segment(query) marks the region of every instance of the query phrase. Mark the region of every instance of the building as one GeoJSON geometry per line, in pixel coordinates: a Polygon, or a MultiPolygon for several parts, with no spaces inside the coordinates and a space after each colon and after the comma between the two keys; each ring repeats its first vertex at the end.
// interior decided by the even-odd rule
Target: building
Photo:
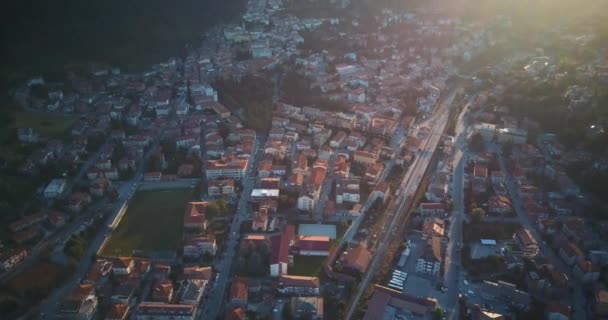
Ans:
{"type": "Polygon", "coordinates": [[[282,294],[288,295],[309,296],[315,296],[319,295],[320,291],[320,281],[318,277],[297,276],[291,275],[281,275],[279,278],[278,291],[282,294]]]}
{"type": "Polygon", "coordinates": [[[235,181],[232,179],[220,179],[216,180],[208,180],[208,195],[211,196],[232,195],[234,192],[234,187],[235,181]]]}
{"type": "Polygon", "coordinates": [[[90,284],[78,284],[71,292],[60,304],[58,318],[70,320],[88,320],[95,319],[97,311],[98,302],[94,286],[90,284]]]}
{"type": "Polygon", "coordinates": [[[307,320],[324,320],[323,298],[319,297],[292,297],[290,301],[291,305],[291,309],[294,317],[294,319],[307,320]]]}
{"type": "Polygon", "coordinates": [[[215,237],[211,232],[206,236],[194,237],[188,238],[184,240],[183,253],[184,256],[193,258],[197,258],[204,254],[208,254],[215,255],[217,249],[215,237]]]}
{"type": "Polygon", "coordinates": [[[445,204],[436,202],[438,203],[421,203],[419,209],[420,213],[423,215],[437,214],[441,214],[445,212],[446,208],[445,209],[445,204]]]}
{"type": "Polygon", "coordinates": [[[12,269],[24,260],[27,255],[27,251],[24,249],[16,249],[12,250],[3,251],[0,254],[0,271],[7,271],[12,269]]]}
{"type": "Polygon", "coordinates": [[[526,292],[520,290],[513,284],[502,281],[494,282],[488,281],[486,280],[480,285],[481,297],[487,300],[493,300],[497,302],[514,304],[512,305],[527,307],[530,302],[530,295],[526,292]]]}
{"type": "Polygon", "coordinates": [[[339,262],[343,269],[343,270],[356,273],[365,273],[371,261],[372,254],[367,248],[362,245],[358,245],[350,248],[340,257],[339,262]]]}
{"type": "Polygon", "coordinates": [[[527,131],[519,128],[503,128],[496,131],[499,143],[504,143],[509,142],[515,144],[523,144],[527,143],[527,131]]]}
{"type": "Polygon", "coordinates": [[[270,238],[271,244],[270,271],[270,276],[277,277],[283,274],[288,274],[288,266],[293,258],[289,251],[291,246],[295,240],[295,227],[289,224],[284,227],[283,232],[279,235],[275,235],[270,238]]]}
{"type": "Polygon", "coordinates": [[[196,314],[196,305],[170,304],[162,304],[151,302],[142,302],[137,306],[135,314],[135,320],[193,320],[196,314]]]}
{"type": "Polygon", "coordinates": [[[292,247],[291,251],[298,255],[309,256],[328,256],[330,247],[330,241],[329,237],[323,236],[298,236],[298,239],[292,247]]]}
{"type": "Polygon", "coordinates": [[[378,159],[378,154],[376,153],[369,152],[360,150],[356,150],[354,151],[353,162],[365,165],[370,165],[376,163],[378,159]]]}
{"type": "Polygon", "coordinates": [[[47,186],[44,191],[44,197],[48,199],[55,198],[61,195],[63,192],[65,188],[66,184],[66,180],[64,179],[53,179],[47,186]]]}
{"type": "Polygon", "coordinates": [[[363,320],[416,319],[413,317],[424,319],[430,318],[432,314],[438,306],[437,300],[429,298],[420,298],[379,285],[375,285],[373,293],[363,320]]]}
{"type": "Polygon", "coordinates": [[[151,301],[155,302],[170,303],[172,300],[174,292],[173,284],[171,280],[167,279],[163,279],[155,283],[151,290],[151,301]]]}
{"type": "Polygon", "coordinates": [[[594,296],[593,303],[593,309],[595,314],[599,319],[608,317],[608,291],[601,289],[596,292],[594,296]]]}
{"type": "Polygon", "coordinates": [[[107,314],[106,315],[105,320],[124,320],[128,319],[129,315],[130,307],[128,304],[118,303],[116,303],[111,305],[107,314]]]}
{"type": "Polygon", "coordinates": [[[517,230],[513,236],[514,241],[520,246],[523,256],[529,257],[533,257],[537,255],[539,251],[539,246],[535,239],[527,228],[523,228],[518,230],[517,230]]]}
{"type": "Polygon", "coordinates": [[[244,176],[247,167],[248,161],[247,159],[221,159],[219,160],[207,160],[206,167],[206,171],[205,169],[207,179],[230,178],[237,180],[240,180],[244,176]]]}
{"type": "Polygon", "coordinates": [[[274,200],[278,200],[279,196],[279,189],[261,189],[255,188],[257,189],[252,189],[251,193],[250,198],[252,202],[260,202],[269,199],[274,200]]]}
{"type": "Polygon", "coordinates": [[[299,224],[298,229],[298,236],[316,236],[327,237],[330,239],[336,239],[336,226],[329,224],[299,224]]]}
{"type": "Polygon", "coordinates": [[[248,297],[248,283],[247,279],[242,278],[238,277],[234,277],[232,281],[230,288],[230,302],[232,305],[245,306],[247,305],[248,297]]]}
{"type": "Polygon", "coordinates": [[[420,273],[424,273],[436,276],[438,275],[440,270],[442,261],[441,244],[441,238],[431,236],[427,241],[426,247],[421,257],[417,260],[416,267],[416,271],[420,273]]]}
{"type": "Polygon", "coordinates": [[[184,220],[184,228],[187,232],[191,232],[197,234],[201,233],[202,231],[206,230],[208,221],[206,217],[206,209],[209,202],[192,202],[188,203],[185,213],[184,220]]]}
{"type": "Polygon", "coordinates": [[[336,203],[341,204],[345,202],[348,203],[360,203],[360,179],[341,179],[336,182],[336,192],[335,190],[336,198],[336,203]]]}

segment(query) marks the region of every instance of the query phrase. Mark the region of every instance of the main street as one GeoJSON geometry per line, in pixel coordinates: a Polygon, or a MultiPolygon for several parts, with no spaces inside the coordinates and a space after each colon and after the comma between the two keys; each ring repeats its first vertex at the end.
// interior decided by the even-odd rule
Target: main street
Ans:
{"type": "Polygon", "coordinates": [[[453,209],[450,226],[449,235],[450,240],[447,246],[445,258],[444,287],[447,286],[447,293],[439,303],[447,314],[447,319],[458,319],[459,314],[458,307],[459,279],[461,262],[460,251],[462,243],[462,227],[464,216],[464,168],[466,160],[465,148],[467,135],[468,131],[466,129],[464,117],[474,97],[471,97],[464,107],[456,121],[455,134],[453,166],[452,195],[453,209]]]}
{"type": "Polygon", "coordinates": [[[381,233],[379,245],[367,271],[363,277],[357,291],[349,304],[346,314],[346,319],[351,319],[356,309],[362,295],[366,290],[378,268],[384,260],[384,256],[389,245],[393,240],[396,235],[394,231],[403,214],[408,214],[409,208],[412,204],[413,196],[417,189],[428,166],[446,126],[449,115],[449,111],[460,85],[450,91],[437,108],[437,112],[427,121],[431,126],[431,131],[424,141],[416,158],[406,173],[400,186],[396,192],[396,197],[391,203],[387,212],[392,218],[389,224],[384,225],[381,233]]]}
{"type": "Polygon", "coordinates": [[[263,147],[265,143],[265,138],[256,138],[256,145],[254,149],[253,161],[249,162],[245,175],[242,180],[243,189],[240,196],[230,229],[228,239],[223,256],[215,266],[217,274],[216,279],[208,298],[199,309],[198,314],[198,319],[215,319],[222,313],[225,300],[225,293],[228,285],[232,277],[233,261],[237,252],[238,243],[240,238],[240,227],[243,222],[249,218],[249,211],[248,213],[250,195],[256,181],[256,170],[263,155],[263,147]]]}

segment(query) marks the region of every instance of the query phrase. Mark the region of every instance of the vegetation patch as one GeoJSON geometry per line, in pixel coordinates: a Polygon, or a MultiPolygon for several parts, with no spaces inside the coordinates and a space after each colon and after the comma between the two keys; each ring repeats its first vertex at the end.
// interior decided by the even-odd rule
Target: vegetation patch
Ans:
{"type": "Polygon", "coordinates": [[[192,199],[192,193],[190,189],[182,190],[156,191],[139,191],[134,195],[124,216],[119,224],[112,234],[107,244],[103,249],[102,254],[106,256],[131,256],[134,250],[141,250],[145,252],[156,251],[176,250],[182,237],[184,211],[188,202],[192,199]]]}
{"type": "Polygon", "coordinates": [[[320,277],[322,269],[326,262],[327,257],[321,256],[304,256],[298,255],[294,257],[294,265],[289,268],[289,273],[294,275],[303,276],[313,276],[320,277]]]}
{"type": "Polygon", "coordinates": [[[60,137],[64,135],[77,119],[77,117],[73,116],[50,114],[42,112],[33,112],[19,111],[14,114],[13,128],[32,128],[43,135],[53,137],[60,137]]]}

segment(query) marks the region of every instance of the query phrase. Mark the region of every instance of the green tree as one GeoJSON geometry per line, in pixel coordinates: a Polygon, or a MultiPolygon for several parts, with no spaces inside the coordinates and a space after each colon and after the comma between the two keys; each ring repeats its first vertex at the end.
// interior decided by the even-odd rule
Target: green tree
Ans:
{"type": "Polygon", "coordinates": [[[476,133],[471,136],[470,145],[470,147],[471,151],[476,152],[481,152],[483,151],[485,147],[485,143],[483,139],[483,137],[480,133],[476,133]]]}
{"type": "Polygon", "coordinates": [[[443,317],[444,313],[442,309],[438,307],[434,310],[433,317],[433,319],[436,320],[441,320],[443,317]]]}
{"type": "Polygon", "coordinates": [[[482,222],[483,220],[486,215],[486,213],[484,209],[478,207],[472,210],[471,215],[473,222],[478,223],[482,222]]]}

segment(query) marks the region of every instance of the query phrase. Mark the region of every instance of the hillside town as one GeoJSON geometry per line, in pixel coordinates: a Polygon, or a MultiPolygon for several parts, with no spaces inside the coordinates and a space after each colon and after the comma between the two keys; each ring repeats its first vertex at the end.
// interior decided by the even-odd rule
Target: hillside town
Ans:
{"type": "MultiPolygon", "coordinates": [[[[299,18],[291,9],[297,1],[249,0],[241,24],[219,25],[206,32],[199,43],[188,44],[184,53],[136,74],[104,63],[67,73],[63,82],[35,76],[11,93],[23,111],[73,119],[65,133],[54,135],[30,125],[16,128],[16,139],[28,155],[14,167],[21,179],[35,182],[26,205],[13,208],[0,246],[0,280],[6,301],[14,303],[10,318],[107,320],[230,319],[599,319],[608,318],[608,240],[603,232],[608,226],[605,199],[585,182],[607,170],[606,129],[608,114],[595,110],[608,96],[597,89],[608,82],[608,49],[577,63],[567,63],[541,48],[586,46],[592,37],[565,32],[556,39],[539,37],[538,48],[513,52],[486,62],[487,54],[509,43],[510,19],[467,22],[446,12],[380,10],[367,19],[354,14],[299,18]],[[548,105],[559,100],[560,121],[527,108],[534,101],[548,105]],[[561,132],[570,114],[590,119],[581,132],[561,132]]],[[[344,0],[331,2],[332,12],[345,12],[354,5],[344,0]]]]}

